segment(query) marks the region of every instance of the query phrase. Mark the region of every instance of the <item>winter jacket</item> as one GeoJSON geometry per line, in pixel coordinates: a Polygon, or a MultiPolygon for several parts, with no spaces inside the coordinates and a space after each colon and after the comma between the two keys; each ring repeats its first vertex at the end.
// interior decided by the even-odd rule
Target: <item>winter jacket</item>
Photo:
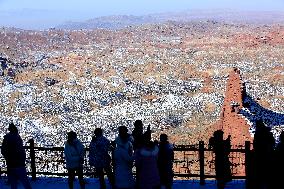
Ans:
{"type": "Polygon", "coordinates": [[[25,150],[23,146],[23,142],[19,134],[17,133],[11,133],[11,132],[7,134],[4,137],[2,145],[1,152],[4,157],[6,161],[8,169],[9,168],[16,168],[25,167],[25,163],[26,157],[25,150]]]}
{"type": "Polygon", "coordinates": [[[132,188],[134,185],[134,180],[132,172],[133,162],[134,157],[133,156],[132,149],[133,149],[131,141],[123,142],[119,137],[115,139],[116,147],[114,151],[114,168],[115,180],[115,184],[117,188],[132,188]]]}
{"type": "Polygon", "coordinates": [[[84,157],[84,147],[81,142],[77,139],[75,139],[72,144],[70,144],[67,142],[66,141],[64,151],[66,162],[66,167],[67,169],[71,169],[82,168],[83,167],[84,157]]]}
{"type": "Polygon", "coordinates": [[[91,142],[89,148],[90,149],[89,156],[89,162],[91,166],[95,166],[97,168],[102,168],[109,167],[111,162],[111,158],[109,154],[108,153],[110,149],[110,142],[106,137],[102,136],[98,137],[95,137],[91,142]]]}
{"type": "Polygon", "coordinates": [[[160,185],[160,180],[157,162],[159,150],[157,146],[155,146],[154,149],[149,149],[144,147],[136,151],[135,163],[136,167],[139,171],[137,176],[137,180],[139,188],[148,189],[154,189],[152,188],[160,185]]]}

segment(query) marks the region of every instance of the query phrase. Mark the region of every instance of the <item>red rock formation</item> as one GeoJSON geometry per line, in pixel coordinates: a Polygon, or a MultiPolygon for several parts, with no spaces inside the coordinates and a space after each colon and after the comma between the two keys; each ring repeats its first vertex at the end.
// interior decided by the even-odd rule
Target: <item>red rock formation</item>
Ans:
{"type": "Polygon", "coordinates": [[[245,88],[241,78],[240,71],[235,67],[234,70],[230,72],[229,77],[227,84],[226,90],[225,97],[222,109],[220,121],[218,123],[216,128],[224,130],[224,135],[225,139],[228,135],[231,135],[231,141],[232,145],[244,145],[246,141],[253,141],[249,132],[249,126],[244,118],[239,114],[239,110],[243,107],[243,96],[245,93],[245,88]]]}
{"type": "MultiPolygon", "coordinates": [[[[245,87],[242,81],[239,69],[234,68],[230,73],[226,88],[225,97],[219,121],[214,125],[212,131],[219,129],[224,130],[224,140],[231,134],[231,140],[232,148],[236,148],[238,146],[244,146],[246,141],[251,141],[252,143],[252,138],[249,132],[249,126],[247,122],[241,114],[239,114],[239,110],[243,107],[243,99],[245,92],[245,87]]],[[[237,158],[231,159],[231,163],[234,165],[239,165],[244,163],[245,159],[245,154],[239,154],[237,158]]],[[[240,176],[245,174],[245,166],[238,166],[233,168],[234,175],[240,176]]]]}

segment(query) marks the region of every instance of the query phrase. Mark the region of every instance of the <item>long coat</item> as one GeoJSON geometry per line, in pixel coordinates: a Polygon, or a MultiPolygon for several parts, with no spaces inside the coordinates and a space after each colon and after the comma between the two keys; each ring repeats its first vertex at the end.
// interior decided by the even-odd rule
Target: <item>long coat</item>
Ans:
{"type": "Polygon", "coordinates": [[[132,148],[132,143],[128,141],[124,143],[119,137],[115,139],[116,147],[113,154],[114,162],[115,187],[119,188],[133,188],[134,186],[134,180],[132,172],[133,162],[134,158],[132,153],[133,147],[132,148]]]}
{"type": "Polygon", "coordinates": [[[140,189],[152,189],[155,187],[160,185],[160,180],[158,166],[158,162],[157,164],[159,150],[157,146],[153,146],[155,147],[153,149],[145,148],[144,147],[138,150],[137,149],[135,160],[136,168],[140,170],[139,171],[137,176],[137,180],[139,188],[140,189]]]}

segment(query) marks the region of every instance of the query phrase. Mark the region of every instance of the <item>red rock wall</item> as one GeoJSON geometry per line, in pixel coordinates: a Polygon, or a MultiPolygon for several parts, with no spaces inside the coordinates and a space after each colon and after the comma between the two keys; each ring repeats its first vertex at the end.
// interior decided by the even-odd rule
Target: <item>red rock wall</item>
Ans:
{"type": "Polygon", "coordinates": [[[239,69],[235,69],[230,72],[229,77],[226,88],[225,97],[221,112],[220,119],[216,125],[216,129],[222,129],[224,132],[224,138],[227,138],[228,135],[231,135],[231,140],[232,146],[240,145],[244,145],[246,140],[247,141],[252,141],[252,138],[249,132],[249,128],[250,126],[248,125],[246,120],[239,114],[238,113],[238,109],[241,109],[243,106],[243,96],[245,92],[244,86],[241,77],[239,69]],[[233,102],[239,105],[234,107],[232,105],[233,102]]]}

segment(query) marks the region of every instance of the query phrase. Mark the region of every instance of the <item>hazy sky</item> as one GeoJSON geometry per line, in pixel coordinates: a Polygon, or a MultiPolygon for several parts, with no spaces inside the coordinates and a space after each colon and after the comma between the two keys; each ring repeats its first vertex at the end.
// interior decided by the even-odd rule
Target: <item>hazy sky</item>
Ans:
{"type": "Polygon", "coordinates": [[[284,11],[284,0],[0,0],[0,25],[21,27],[28,28],[40,28],[44,27],[47,28],[61,23],[68,20],[84,20],[100,16],[115,15],[127,14],[138,15],[153,13],[172,11],[177,11],[195,9],[222,9],[245,10],[277,11],[284,11]]]}

